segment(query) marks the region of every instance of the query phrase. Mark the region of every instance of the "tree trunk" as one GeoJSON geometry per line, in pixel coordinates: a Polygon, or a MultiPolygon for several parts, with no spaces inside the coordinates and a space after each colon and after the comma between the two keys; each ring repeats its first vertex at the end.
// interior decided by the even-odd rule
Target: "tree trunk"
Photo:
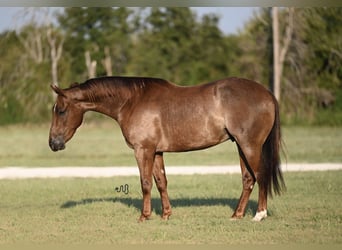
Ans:
{"type": "Polygon", "coordinates": [[[110,55],[110,51],[108,46],[107,45],[104,49],[105,56],[104,60],[102,60],[103,65],[106,71],[106,75],[108,76],[112,76],[113,75],[112,68],[112,63],[110,55]]]}
{"type": "Polygon", "coordinates": [[[94,59],[92,62],[91,58],[90,53],[88,50],[85,53],[85,62],[87,67],[88,77],[89,78],[94,78],[96,75],[96,67],[97,63],[94,59]]]}
{"type": "Polygon", "coordinates": [[[280,45],[279,28],[278,7],[272,7],[272,19],[273,53],[273,92],[278,102],[280,101],[281,91],[281,81],[284,63],[286,54],[288,50],[292,38],[293,28],[293,18],[294,8],[288,8],[288,19],[285,34],[283,40],[283,46],[280,45]]]}
{"type": "Polygon", "coordinates": [[[19,33],[18,38],[19,40],[27,52],[29,56],[33,59],[35,63],[39,64],[43,62],[43,58],[44,58],[43,54],[42,41],[42,35],[38,29],[35,29],[33,33],[28,34],[28,37],[26,38],[21,37],[21,36],[19,33]]]}
{"type": "Polygon", "coordinates": [[[273,75],[274,73],[273,79],[274,83],[273,84],[273,92],[277,100],[280,101],[280,80],[281,76],[280,75],[279,54],[279,27],[278,12],[278,8],[273,6],[272,11],[272,23],[273,43],[273,75]]]}
{"type": "Polygon", "coordinates": [[[63,48],[64,40],[64,39],[61,40],[58,46],[56,44],[56,40],[57,40],[56,36],[54,36],[53,37],[51,28],[48,28],[47,33],[47,39],[49,43],[50,48],[51,64],[51,69],[52,83],[58,86],[58,61],[60,60],[63,48]]]}

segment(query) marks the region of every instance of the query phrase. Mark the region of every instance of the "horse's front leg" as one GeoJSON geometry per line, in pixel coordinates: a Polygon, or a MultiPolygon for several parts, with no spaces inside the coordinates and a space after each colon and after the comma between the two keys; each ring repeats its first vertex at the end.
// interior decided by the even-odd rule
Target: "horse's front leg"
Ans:
{"type": "Polygon", "coordinates": [[[168,220],[168,219],[171,214],[171,207],[167,191],[167,179],[166,177],[164,164],[163,157],[163,153],[157,153],[155,156],[154,160],[153,169],[153,173],[154,179],[161,197],[162,207],[162,217],[164,220],[168,220]]]}
{"type": "Polygon", "coordinates": [[[141,215],[139,219],[140,222],[145,221],[145,220],[150,218],[151,214],[151,200],[152,178],[152,171],[155,152],[156,151],[146,148],[145,148],[140,147],[135,149],[135,156],[138,164],[140,175],[141,186],[143,195],[143,206],[141,211],[141,215]]]}

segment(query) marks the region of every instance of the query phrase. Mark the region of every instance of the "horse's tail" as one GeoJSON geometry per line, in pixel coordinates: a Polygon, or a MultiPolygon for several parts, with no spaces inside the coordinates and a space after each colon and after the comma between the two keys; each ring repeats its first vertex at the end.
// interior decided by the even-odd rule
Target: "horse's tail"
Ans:
{"type": "Polygon", "coordinates": [[[274,123],[272,129],[265,142],[263,146],[262,152],[263,164],[264,169],[263,170],[263,184],[267,191],[272,198],[272,187],[275,194],[280,195],[282,191],[286,189],[286,188],[280,164],[281,135],[280,123],[279,108],[277,100],[273,96],[275,107],[275,118],[274,123]]]}

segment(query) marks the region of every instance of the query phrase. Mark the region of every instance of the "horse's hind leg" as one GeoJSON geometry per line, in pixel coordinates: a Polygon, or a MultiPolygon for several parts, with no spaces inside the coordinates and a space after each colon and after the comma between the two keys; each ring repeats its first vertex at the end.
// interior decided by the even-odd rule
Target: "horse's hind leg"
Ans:
{"type": "Polygon", "coordinates": [[[257,178],[258,185],[259,189],[258,208],[256,214],[253,219],[253,221],[260,221],[265,218],[267,217],[267,190],[261,182],[260,178],[257,178]]]}
{"type": "Polygon", "coordinates": [[[258,172],[261,162],[261,150],[258,150],[257,147],[248,146],[241,147],[238,143],[238,147],[240,158],[240,163],[242,175],[242,183],[243,187],[239,202],[232,216],[233,219],[240,218],[244,217],[245,210],[251,193],[254,187],[257,177],[258,172]]]}
{"type": "Polygon", "coordinates": [[[155,156],[153,167],[153,173],[154,179],[161,197],[162,207],[162,219],[167,220],[171,214],[171,207],[167,191],[167,180],[165,172],[163,157],[163,153],[157,153],[155,156]]]}

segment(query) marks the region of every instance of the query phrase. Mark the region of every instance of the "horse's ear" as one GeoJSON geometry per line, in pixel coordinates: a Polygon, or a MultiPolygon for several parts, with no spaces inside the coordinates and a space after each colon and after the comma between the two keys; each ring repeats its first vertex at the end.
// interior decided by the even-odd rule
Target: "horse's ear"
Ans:
{"type": "Polygon", "coordinates": [[[58,95],[64,96],[65,97],[64,91],[57,86],[53,84],[51,85],[50,85],[53,91],[58,95]]]}

